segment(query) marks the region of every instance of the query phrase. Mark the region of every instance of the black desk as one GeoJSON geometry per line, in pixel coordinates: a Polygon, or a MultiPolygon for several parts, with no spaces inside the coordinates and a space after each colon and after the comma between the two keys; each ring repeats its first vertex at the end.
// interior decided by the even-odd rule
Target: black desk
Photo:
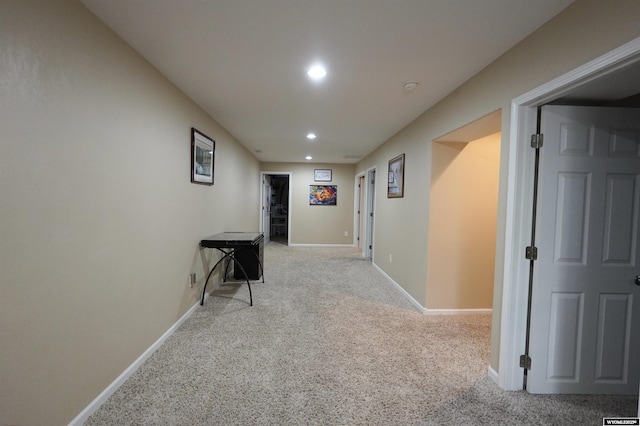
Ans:
{"type": "MultiPolygon", "coordinates": [[[[203,290],[201,301],[201,305],[203,305],[208,282],[216,267],[226,259],[234,261],[234,278],[244,278],[248,286],[250,298],[250,304],[252,307],[252,296],[249,278],[256,280],[261,277],[264,284],[263,265],[264,237],[262,233],[256,232],[224,232],[201,240],[200,246],[204,248],[214,248],[221,252],[223,255],[213,267],[207,277],[203,290]]],[[[227,262],[223,277],[223,282],[226,282],[229,262],[227,262]]]]}

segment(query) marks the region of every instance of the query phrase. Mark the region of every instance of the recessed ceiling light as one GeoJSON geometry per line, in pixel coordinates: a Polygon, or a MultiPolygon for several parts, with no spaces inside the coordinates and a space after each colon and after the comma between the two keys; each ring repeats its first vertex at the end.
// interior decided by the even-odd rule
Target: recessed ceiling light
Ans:
{"type": "Polygon", "coordinates": [[[305,159],[307,160],[311,160],[312,158],[312,156],[306,156],[305,159]]]}
{"type": "Polygon", "coordinates": [[[308,133],[306,137],[308,137],[306,138],[312,140],[316,138],[316,135],[313,133],[308,133]]]}
{"type": "Polygon", "coordinates": [[[314,79],[321,79],[325,77],[327,73],[326,69],[323,66],[319,65],[313,65],[307,72],[308,76],[314,79]]]}

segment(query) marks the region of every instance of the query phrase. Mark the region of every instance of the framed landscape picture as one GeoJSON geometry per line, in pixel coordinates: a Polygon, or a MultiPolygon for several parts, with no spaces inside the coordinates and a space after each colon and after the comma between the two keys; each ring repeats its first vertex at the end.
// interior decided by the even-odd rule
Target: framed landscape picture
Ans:
{"type": "Polygon", "coordinates": [[[389,161],[388,172],[388,191],[387,198],[399,198],[404,196],[404,166],[405,154],[402,154],[389,161]]]}
{"type": "Polygon", "coordinates": [[[214,181],[214,169],[215,147],[215,141],[192,127],[191,142],[191,182],[196,184],[213,185],[214,181]]]}

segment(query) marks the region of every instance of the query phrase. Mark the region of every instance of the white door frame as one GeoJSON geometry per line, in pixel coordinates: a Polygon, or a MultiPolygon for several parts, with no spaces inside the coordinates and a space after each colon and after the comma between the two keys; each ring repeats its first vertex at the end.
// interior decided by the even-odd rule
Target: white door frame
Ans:
{"type": "Polygon", "coordinates": [[[265,175],[277,175],[288,176],[289,181],[288,198],[288,207],[287,214],[288,212],[287,229],[287,244],[290,245],[291,235],[291,221],[293,210],[291,205],[292,195],[292,172],[274,171],[261,171],[260,174],[260,201],[259,209],[260,219],[260,232],[264,232],[263,225],[263,216],[262,205],[264,197],[263,191],[264,187],[263,182],[265,175]]]}
{"type": "Polygon", "coordinates": [[[505,390],[521,390],[523,381],[523,370],[519,365],[519,358],[524,352],[524,338],[526,331],[526,320],[528,296],[528,263],[524,257],[524,249],[530,242],[534,151],[529,144],[530,137],[536,130],[536,107],[558,98],[576,88],[623,67],[640,59],[640,37],[639,37],[578,68],[512,100],[508,158],[505,237],[505,259],[503,271],[503,284],[498,385],[505,390]]]}
{"type": "Polygon", "coordinates": [[[373,261],[375,248],[374,242],[375,240],[375,206],[376,200],[375,193],[376,183],[372,183],[370,178],[372,174],[376,173],[376,181],[377,179],[376,167],[372,167],[366,170],[365,179],[365,196],[366,216],[365,237],[364,257],[369,258],[373,261]]]}
{"type": "Polygon", "coordinates": [[[360,247],[364,248],[364,237],[361,231],[361,223],[365,216],[364,208],[365,204],[364,205],[365,188],[360,186],[360,179],[365,178],[366,183],[366,177],[364,172],[361,172],[355,175],[354,192],[354,209],[353,242],[354,247],[360,247]]]}

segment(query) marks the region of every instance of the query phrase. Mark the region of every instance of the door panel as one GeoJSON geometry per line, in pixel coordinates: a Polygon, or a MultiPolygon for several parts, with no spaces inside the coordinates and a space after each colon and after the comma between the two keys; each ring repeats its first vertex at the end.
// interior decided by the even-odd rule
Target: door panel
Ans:
{"type": "Polygon", "coordinates": [[[635,300],[640,290],[634,283],[634,277],[640,273],[638,214],[640,203],[640,109],[546,106],[542,110],[542,131],[545,145],[541,148],[537,227],[538,259],[535,263],[530,340],[531,368],[528,372],[528,390],[532,393],[575,393],[634,394],[638,392],[640,348],[640,307],[635,300]]]}
{"type": "Polygon", "coordinates": [[[629,347],[631,336],[631,318],[632,296],[621,294],[600,294],[600,300],[598,325],[595,380],[600,383],[623,383],[627,373],[629,347]]]}
{"type": "Polygon", "coordinates": [[[603,264],[632,266],[635,256],[634,251],[637,245],[637,232],[633,232],[638,228],[638,199],[640,194],[637,175],[631,174],[608,174],[607,179],[607,189],[605,205],[605,225],[603,246],[603,264]]]}
{"type": "Polygon", "coordinates": [[[575,382],[579,380],[578,373],[581,353],[576,349],[580,346],[582,339],[582,330],[584,297],[584,293],[564,293],[556,292],[551,295],[551,308],[550,329],[548,357],[548,379],[555,382],[575,382]]]}
{"type": "Polygon", "coordinates": [[[590,203],[590,173],[564,173],[560,172],[558,176],[557,203],[557,214],[555,219],[557,226],[554,251],[556,263],[579,263],[584,264],[587,251],[587,239],[586,226],[588,222],[588,212],[587,207],[590,203]]]}

